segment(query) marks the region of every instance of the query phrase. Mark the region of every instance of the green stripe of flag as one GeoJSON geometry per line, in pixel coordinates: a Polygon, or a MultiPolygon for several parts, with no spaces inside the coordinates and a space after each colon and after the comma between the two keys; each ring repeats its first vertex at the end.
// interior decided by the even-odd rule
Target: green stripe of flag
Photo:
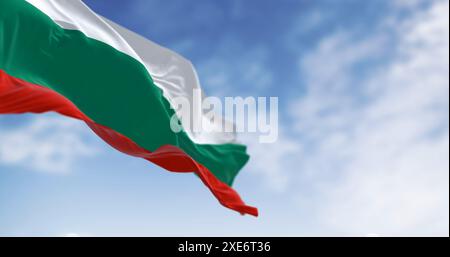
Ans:
{"type": "Polygon", "coordinates": [[[49,88],[61,94],[71,101],[95,122],[111,128],[126,136],[147,150],[153,151],[166,144],[178,146],[198,162],[203,164],[222,181],[230,185],[239,171],[248,159],[245,146],[234,144],[210,145],[194,144],[185,132],[175,133],[170,129],[170,119],[174,112],[160,90],[154,83],[148,72],[140,62],[104,43],[86,36],[80,31],[63,29],[43,13],[25,1],[15,0],[2,0],[0,4],[0,68],[11,75],[29,82],[49,88]]]}

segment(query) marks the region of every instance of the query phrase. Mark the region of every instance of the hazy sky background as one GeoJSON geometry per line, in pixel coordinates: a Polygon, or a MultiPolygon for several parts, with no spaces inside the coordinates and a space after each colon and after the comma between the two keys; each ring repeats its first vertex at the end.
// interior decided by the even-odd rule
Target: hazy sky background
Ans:
{"type": "Polygon", "coordinates": [[[208,95],[222,96],[278,96],[280,104],[280,135],[277,144],[259,145],[253,135],[242,135],[241,139],[249,145],[251,160],[238,177],[234,186],[246,202],[259,208],[261,217],[241,216],[221,206],[200,181],[193,174],[175,174],[165,171],[146,161],[124,155],[112,149],[99,139],[82,123],[54,115],[0,116],[0,235],[55,236],[71,234],[101,236],[210,236],[233,235],[237,236],[342,235],[449,235],[449,2],[445,0],[339,1],[263,0],[129,0],[85,0],[87,4],[100,14],[184,55],[197,67],[201,82],[208,95]]]}

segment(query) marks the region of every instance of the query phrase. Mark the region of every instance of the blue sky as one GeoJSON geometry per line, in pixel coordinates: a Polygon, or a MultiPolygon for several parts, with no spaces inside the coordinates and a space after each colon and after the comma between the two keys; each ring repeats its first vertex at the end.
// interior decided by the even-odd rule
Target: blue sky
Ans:
{"type": "Polygon", "coordinates": [[[261,216],[257,218],[239,215],[220,206],[194,175],[169,173],[146,161],[126,156],[113,150],[99,139],[83,124],[51,114],[42,115],[0,116],[0,235],[54,236],[72,234],[97,236],[224,235],[248,236],[317,235],[449,235],[449,21],[448,1],[397,0],[393,1],[314,1],[198,0],[194,1],[172,0],[85,0],[87,4],[98,13],[190,59],[196,67],[203,87],[209,96],[278,96],[280,105],[280,139],[270,146],[258,144],[254,135],[241,135],[241,140],[247,144],[252,158],[236,180],[235,187],[249,204],[259,207],[261,216]]]}

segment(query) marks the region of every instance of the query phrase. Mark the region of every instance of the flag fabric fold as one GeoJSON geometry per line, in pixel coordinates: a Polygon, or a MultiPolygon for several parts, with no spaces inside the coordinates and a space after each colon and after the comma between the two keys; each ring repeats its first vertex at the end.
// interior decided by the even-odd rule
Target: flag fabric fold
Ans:
{"type": "Polygon", "coordinates": [[[195,70],[190,62],[179,55],[148,40],[94,13],[81,0],[1,0],[0,5],[0,114],[17,113],[40,113],[53,111],[86,122],[93,131],[106,142],[121,152],[148,160],[170,171],[177,172],[194,172],[224,206],[244,214],[259,215],[256,208],[246,205],[231,187],[235,177],[248,160],[245,146],[238,144],[234,133],[224,133],[206,118],[206,124],[212,132],[193,132],[187,127],[177,134],[170,129],[170,119],[174,114],[181,120],[186,113],[175,113],[173,106],[175,97],[182,96],[193,102],[192,91],[200,88],[195,70]]]}

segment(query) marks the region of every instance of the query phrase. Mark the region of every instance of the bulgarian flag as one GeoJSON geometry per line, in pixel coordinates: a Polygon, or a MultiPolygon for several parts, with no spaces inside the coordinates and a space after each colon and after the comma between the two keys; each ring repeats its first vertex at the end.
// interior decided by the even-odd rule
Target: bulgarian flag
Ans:
{"type": "MultiPolygon", "coordinates": [[[[257,209],[245,204],[231,186],[236,175],[249,159],[245,146],[237,144],[235,134],[222,132],[208,115],[202,116],[203,126],[210,126],[207,132],[194,132],[185,126],[178,134],[171,129],[170,121],[173,116],[182,121],[184,113],[174,111],[175,99],[180,96],[193,101],[192,92],[201,89],[195,70],[190,62],[179,55],[136,34],[93,12],[81,0],[0,0],[0,114],[9,114],[55,112],[71,118],[82,120],[102,139],[117,150],[132,156],[143,158],[173,172],[194,172],[209,189],[223,206],[245,214],[258,215],[257,209]]],[[[197,102],[190,106],[198,106],[197,102]]]]}

